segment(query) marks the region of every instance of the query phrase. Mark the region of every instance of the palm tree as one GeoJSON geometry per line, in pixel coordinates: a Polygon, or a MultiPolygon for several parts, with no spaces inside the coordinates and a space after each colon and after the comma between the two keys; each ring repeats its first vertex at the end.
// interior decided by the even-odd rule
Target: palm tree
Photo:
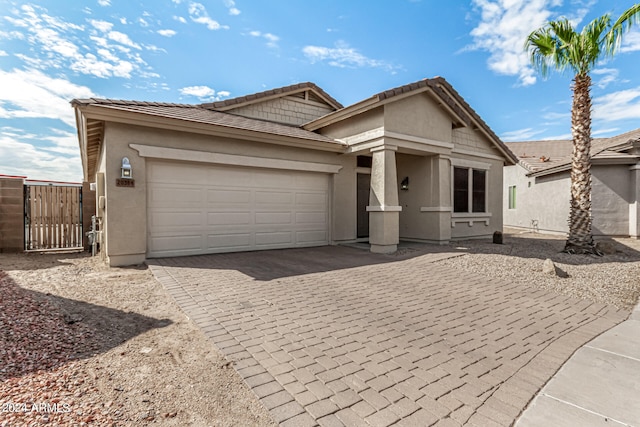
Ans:
{"type": "Polygon", "coordinates": [[[565,18],[549,22],[529,35],[526,41],[525,46],[532,64],[545,78],[552,67],[561,72],[569,68],[574,74],[572,87],[573,95],[571,122],[571,127],[573,142],[571,176],[571,196],[569,222],[569,233],[564,251],[570,253],[586,253],[599,254],[594,244],[592,233],[591,200],[591,159],[590,155],[591,139],[591,96],[590,91],[592,83],[590,73],[600,59],[613,56],[620,46],[623,34],[640,21],[640,4],[635,4],[623,13],[612,25],[610,13],[597,18],[585,26],[581,32],[577,32],[571,22],[565,18]]]}

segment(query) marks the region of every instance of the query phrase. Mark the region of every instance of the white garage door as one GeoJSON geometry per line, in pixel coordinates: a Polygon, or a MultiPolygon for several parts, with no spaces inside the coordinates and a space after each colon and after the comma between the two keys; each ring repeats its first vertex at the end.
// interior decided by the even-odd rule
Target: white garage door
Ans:
{"type": "Polygon", "coordinates": [[[329,174],[240,167],[229,167],[165,161],[147,161],[148,209],[148,257],[157,257],[324,245],[328,244],[328,190],[329,174]]]}

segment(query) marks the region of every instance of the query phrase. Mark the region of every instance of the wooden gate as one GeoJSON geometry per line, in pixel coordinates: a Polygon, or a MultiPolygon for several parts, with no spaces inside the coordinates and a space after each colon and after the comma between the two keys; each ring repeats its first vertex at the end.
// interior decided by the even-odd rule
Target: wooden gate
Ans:
{"type": "Polygon", "coordinates": [[[25,185],[24,189],[25,213],[25,250],[76,249],[83,249],[82,197],[82,186],[38,185],[25,185]]]}

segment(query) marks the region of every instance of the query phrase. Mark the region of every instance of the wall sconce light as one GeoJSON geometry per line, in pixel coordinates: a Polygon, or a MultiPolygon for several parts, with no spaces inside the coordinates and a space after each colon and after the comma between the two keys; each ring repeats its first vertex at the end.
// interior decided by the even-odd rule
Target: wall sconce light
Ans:
{"type": "Polygon", "coordinates": [[[400,189],[406,191],[409,189],[409,179],[410,178],[406,177],[401,181],[400,189]]]}
{"type": "Polygon", "coordinates": [[[124,157],[122,160],[121,173],[121,178],[131,179],[132,177],[132,169],[128,158],[124,157]]]}

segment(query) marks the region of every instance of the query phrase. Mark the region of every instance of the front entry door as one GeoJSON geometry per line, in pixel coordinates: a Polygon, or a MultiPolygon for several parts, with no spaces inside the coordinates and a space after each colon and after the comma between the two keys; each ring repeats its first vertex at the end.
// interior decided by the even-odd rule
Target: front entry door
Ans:
{"type": "Polygon", "coordinates": [[[359,173],[357,175],[357,238],[364,238],[369,237],[369,214],[366,210],[366,208],[369,204],[370,189],[371,175],[359,173]]]}

